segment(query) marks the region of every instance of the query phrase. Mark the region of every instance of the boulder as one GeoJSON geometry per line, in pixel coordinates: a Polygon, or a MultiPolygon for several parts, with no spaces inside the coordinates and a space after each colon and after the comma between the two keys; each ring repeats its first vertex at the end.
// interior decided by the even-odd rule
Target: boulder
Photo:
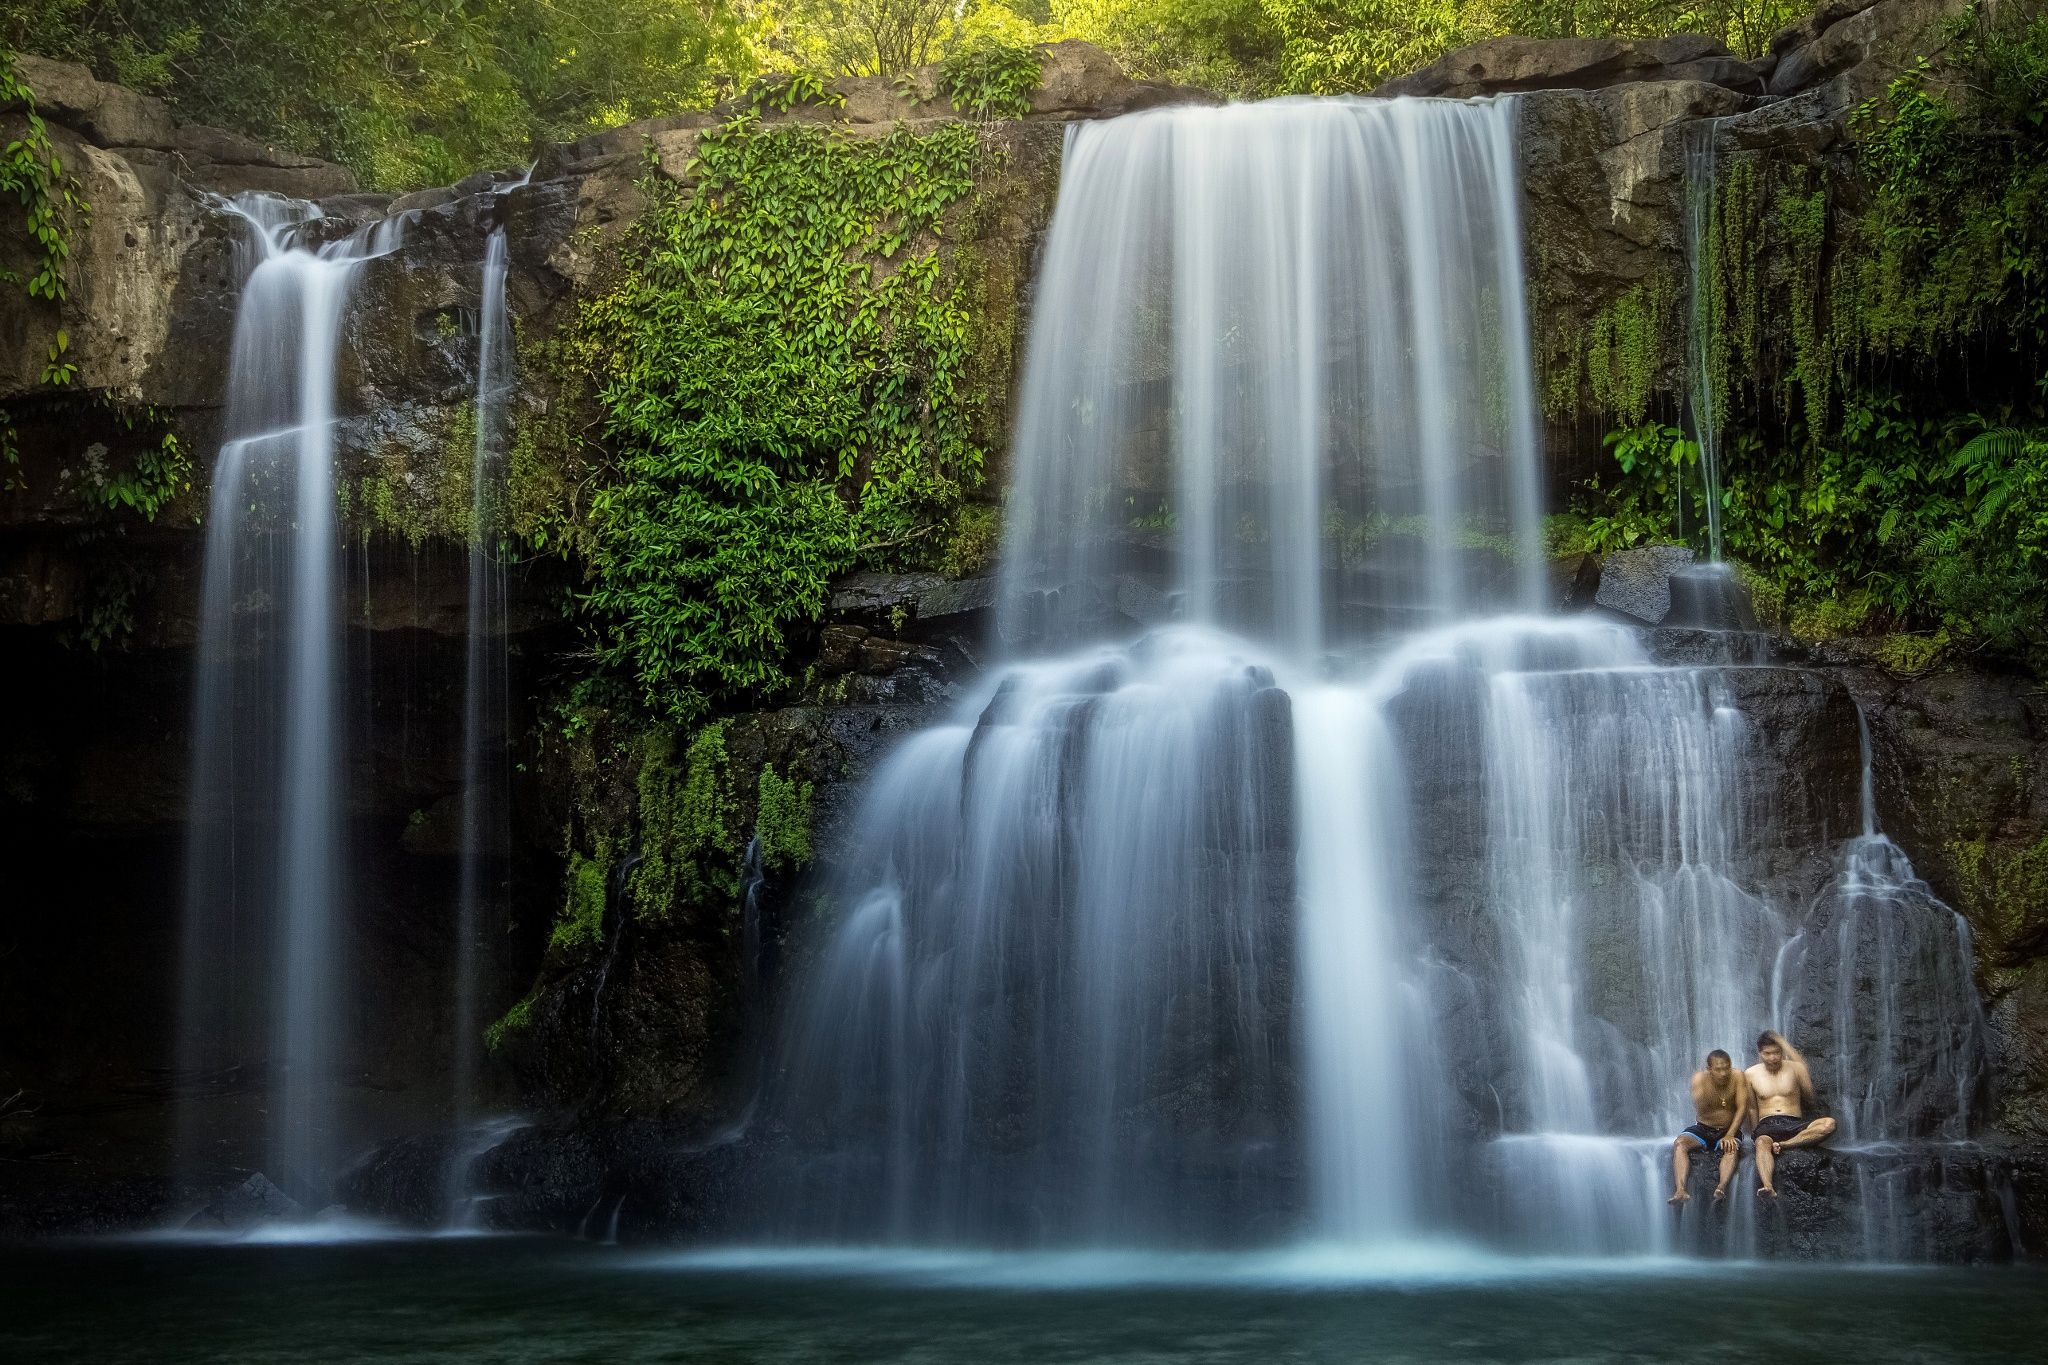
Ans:
{"type": "Polygon", "coordinates": [[[1771,42],[1774,61],[1767,90],[1776,97],[1825,86],[1825,103],[1834,111],[1847,111],[1863,100],[1882,93],[1889,80],[1918,57],[1937,58],[1946,46],[1945,25],[1970,8],[1971,0],[1832,0],[1803,22],[1779,33],[1771,42]]]}
{"type": "Polygon", "coordinates": [[[355,192],[358,181],[348,168],[223,130],[197,125],[180,126],[173,149],[181,176],[216,194],[231,195],[248,192],[264,192],[304,199],[318,199],[355,192]]]}
{"type": "Polygon", "coordinates": [[[1764,85],[1753,67],[1725,47],[1699,34],[1653,39],[1579,38],[1549,39],[1500,37],[1457,49],[1420,70],[1385,83],[1371,92],[1378,97],[1419,96],[1462,98],[1526,91],[1566,89],[1591,90],[1644,82],[1697,81],[1717,85],[1746,96],[1762,95],[1764,85]]]}
{"type": "Polygon", "coordinates": [[[1611,553],[1601,565],[1599,586],[1594,598],[1596,605],[1650,625],[1661,624],[1671,607],[1670,575],[1692,563],[1692,551],[1684,546],[1652,545],[1611,553]]]}
{"type": "Polygon", "coordinates": [[[167,150],[174,146],[178,128],[165,102],[95,78],[85,66],[23,54],[14,59],[16,73],[35,94],[38,111],[46,120],[74,129],[101,147],[167,150]]]}
{"type": "Polygon", "coordinates": [[[308,1211],[260,1172],[217,1198],[191,1217],[184,1225],[188,1231],[244,1232],[268,1224],[303,1219],[308,1211]]]}
{"type": "Polygon", "coordinates": [[[1206,91],[1159,82],[1132,80],[1106,51],[1075,38],[1041,46],[1042,66],[1040,83],[1031,100],[1031,117],[1078,117],[1103,118],[1167,105],[1191,103],[1214,104],[1222,101],[1206,91]]]}

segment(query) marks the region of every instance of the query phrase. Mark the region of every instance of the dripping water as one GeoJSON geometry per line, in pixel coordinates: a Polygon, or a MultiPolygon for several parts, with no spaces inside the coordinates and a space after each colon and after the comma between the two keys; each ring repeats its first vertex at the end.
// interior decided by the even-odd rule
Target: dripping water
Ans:
{"type": "MultiPolygon", "coordinates": [[[[510,446],[510,409],[515,390],[512,332],[506,301],[508,250],[505,227],[501,223],[489,233],[480,277],[472,461],[461,783],[462,837],[458,875],[455,959],[453,1091],[456,1139],[446,1181],[451,1218],[459,1223],[472,1216],[463,1136],[476,1121],[478,1045],[481,1039],[478,978],[488,951],[478,940],[488,925],[503,918],[502,883],[485,886],[492,867],[509,853],[509,625],[504,513],[505,463],[510,446]]],[[[494,200],[526,184],[523,177],[498,188],[494,200]]]]}

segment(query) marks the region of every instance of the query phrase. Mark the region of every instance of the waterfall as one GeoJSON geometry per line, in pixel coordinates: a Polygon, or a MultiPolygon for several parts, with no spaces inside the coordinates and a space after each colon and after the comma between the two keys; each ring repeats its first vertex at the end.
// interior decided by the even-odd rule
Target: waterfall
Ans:
{"type": "Polygon", "coordinates": [[[1003,635],[1017,644],[1180,618],[1227,626],[1306,658],[1335,635],[1420,616],[1452,617],[1485,602],[1531,609],[1541,600],[1536,417],[1522,280],[1512,105],[1431,101],[1289,100],[1216,109],[1178,108],[1072,128],[1036,298],[1016,421],[1016,463],[1003,560],[1003,635]]]}
{"type": "Polygon", "coordinates": [[[1400,885],[1402,809],[1383,697],[1313,684],[1318,659],[1395,624],[1455,618],[1485,603],[1531,608],[1541,600],[1534,409],[1521,271],[1511,103],[1296,101],[1158,112],[1071,129],[1020,400],[1000,614],[1018,660],[941,726],[895,754],[867,798],[857,860],[834,877],[844,907],[793,1025],[782,1097],[791,1123],[828,1145],[829,1190],[804,1193],[805,1218],[837,1232],[981,1240],[1197,1240],[1285,1229],[1299,1212],[1268,1203],[1274,1186],[1306,1159],[1323,1232],[1352,1241],[1421,1227],[1430,1086],[1397,1082],[1430,1037],[1429,987],[1400,885]],[[1130,638],[1138,639],[1046,655],[1064,641],[1130,638]],[[1307,1089],[1307,1142],[1293,1119],[1307,1089]]]}
{"type": "MultiPolygon", "coordinates": [[[[471,481],[461,799],[462,833],[457,896],[452,1084],[457,1138],[447,1179],[452,1221],[465,1225],[475,1213],[467,1197],[472,1153],[460,1138],[475,1122],[478,1046],[484,1021],[479,1017],[478,980],[483,949],[478,941],[494,900],[484,884],[488,864],[509,852],[509,757],[507,570],[503,546],[505,469],[510,433],[509,408],[515,384],[512,331],[506,305],[508,253],[505,229],[500,225],[489,233],[480,279],[471,481]]],[[[499,189],[500,195],[525,183],[524,177],[499,189]]]]}
{"type": "Polygon", "coordinates": [[[1335,100],[1157,111],[1073,127],[1044,258],[1019,401],[998,604],[999,664],[945,719],[903,742],[873,778],[800,976],[767,1105],[782,1144],[769,1228],[780,1235],[970,1244],[1207,1246],[1304,1238],[1356,1250],[1462,1237],[1517,1251],[1601,1255],[1754,1247],[1762,1222],[1746,1178],[1725,1206],[1668,1209],[1671,1141],[1694,1117],[1686,1081],[1716,1047],[1748,1060],[1759,1029],[1785,1027],[1811,1051],[1825,1102],[1860,1106],[1857,1130],[1927,1128],[1935,1095],[1959,1135],[1978,1111],[1982,1027],[1958,920],[1926,894],[1866,814],[1817,904],[1814,858],[1778,836],[1794,814],[1829,842],[1857,826],[1847,790],[1810,789],[1775,728],[1797,715],[1821,749],[1847,748],[1841,687],[1728,635],[1699,634],[1691,666],[1659,664],[1646,631],[1590,616],[1546,616],[1511,101],[1335,100]],[[1910,1118],[1906,1038],[1941,1040],[1910,1118]],[[1881,1013],[1891,985],[1925,1002],[1911,1021],[1881,1013]]]}
{"type": "MultiPolygon", "coordinates": [[[[1880,831],[1868,720],[1859,706],[1861,833],[1841,849],[1835,878],[1812,907],[1804,933],[1787,950],[1792,969],[1780,1011],[1785,1022],[1816,1046],[1815,1086],[1835,1098],[1839,1144],[1887,1153],[1966,1142],[1988,1102],[1988,1025],[1974,981],[1974,946],[1969,925],[1918,878],[1907,854],[1880,831]]],[[[1863,1250],[1871,1257],[1898,1258],[1914,1255],[1918,1238],[1916,1172],[1902,1165],[1878,1172],[1859,1164],[1856,1175],[1863,1250]]]]}
{"type": "MultiPolygon", "coordinates": [[[[323,1205],[340,1139],[335,1101],[346,960],[338,923],[345,903],[343,833],[346,791],[341,728],[342,595],[334,472],[337,373],[349,292],[362,261],[396,247],[398,227],[388,223],[318,246],[303,239],[318,209],[268,196],[246,196],[230,205],[246,226],[246,278],[237,312],[228,381],[226,425],[209,504],[193,729],[192,821],[188,847],[180,1063],[186,1076],[218,1082],[268,1058],[269,1173],[300,1199],[323,1205]],[[268,1039],[236,1011],[237,987],[252,974],[267,981],[268,1039]]],[[[188,1155],[203,1141],[205,1117],[194,1099],[180,1116],[188,1155]]]]}
{"type": "MultiPolygon", "coordinates": [[[[1689,421],[1698,451],[1711,561],[1722,561],[1720,453],[1720,395],[1714,381],[1727,370],[1725,355],[1716,355],[1716,347],[1725,345],[1723,307],[1720,290],[1719,135],[1722,119],[1710,118],[1686,125],[1684,149],[1685,180],[1684,221],[1686,231],[1689,284],[1687,367],[1689,421]]],[[[1680,497],[1682,522],[1683,492],[1680,497]]]]}

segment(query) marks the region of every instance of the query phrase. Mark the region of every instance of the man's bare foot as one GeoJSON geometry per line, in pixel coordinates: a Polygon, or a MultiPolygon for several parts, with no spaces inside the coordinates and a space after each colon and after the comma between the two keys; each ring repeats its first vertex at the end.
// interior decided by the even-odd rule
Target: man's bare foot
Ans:
{"type": "Polygon", "coordinates": [[[1726,1196],[1726,1187],[1718,1184],[1712,1192],[1712,1199],[1717,1203],[1725,1200],[1726,1196]]]}
{"type": "Polygon", "coordinates": [[[1667,1204],[1674,1206],[1689,1201],[1690,1197],[1689,1193],[1682,1189],[1677,1191],[1667,1200],[1667,1204]]]}
{"type": "Polygon", "coordinates": [[[1767,1197],[1775,1199],[1778,1193],[1772,1185],[1766,1184],[1759,1186],[1758,1191],[1759,1196],[1767,1197]]]}

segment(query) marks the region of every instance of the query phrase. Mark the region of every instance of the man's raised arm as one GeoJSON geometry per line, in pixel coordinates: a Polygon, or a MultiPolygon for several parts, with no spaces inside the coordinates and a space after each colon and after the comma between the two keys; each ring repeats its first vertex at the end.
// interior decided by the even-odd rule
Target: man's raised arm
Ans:
{"type": "Polygon", "coordinates": [[[1802,1053],[1786,1040],[1782,1034],[1774,1032],[1770,1035],[1777,1041],[1793,1073],[1793,1078],[1802,1102],[1802,1107],[1815,1101],[1816,1097],[1812,1083],[1810,1069],[1802,1053]]]}

